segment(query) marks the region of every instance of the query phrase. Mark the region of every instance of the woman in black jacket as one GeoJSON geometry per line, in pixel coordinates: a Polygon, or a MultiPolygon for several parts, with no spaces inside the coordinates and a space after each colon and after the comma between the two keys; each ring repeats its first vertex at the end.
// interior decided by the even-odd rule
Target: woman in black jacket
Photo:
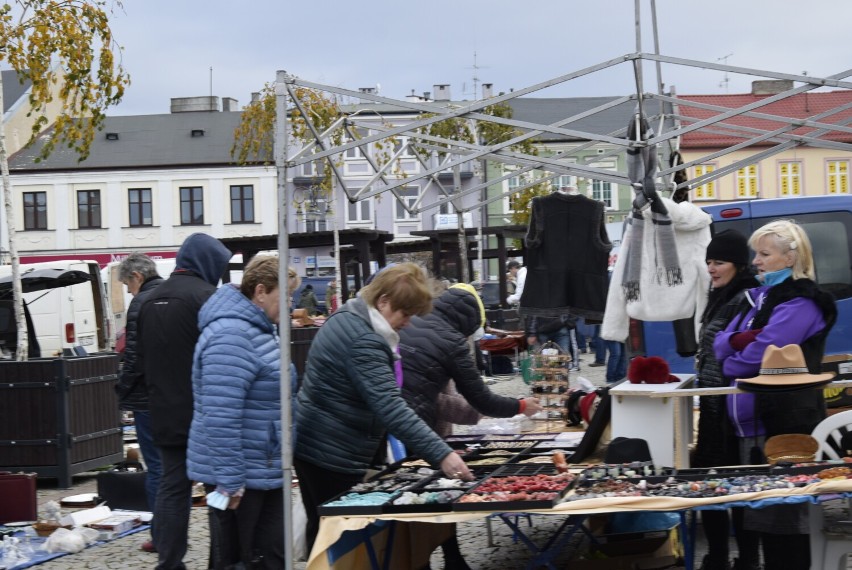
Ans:
{"type": "MultiPolygon", "coordinates": [[[[402,394],[409,406],[433,429],[439,429],[440,420],[447,418],[448,410],[440,410],[439,405],[447,400],[440,398],[451,379],[455,382],[457,390],[476,411],[492,417],[510,417],[520,413],[530,416],[542,409],[537,398],[518,399],[496,395],[484,384],[467,339],[483,329],[485,322],[485,309],[473,286],[457,283],[434,300],[432,313],[412,318],[410,325],[400,331],[400,354],[402,358],[403,377],[402,394]]],[[[461,554],[455,532],[452,537],[442,544],[446,570],[470,570],[461,554]]]]}
{"type": "MultiPolygon", "coordinates": [[[[726,387],[729,383],[722,373],[721,366],[714,355],[713,344],[717,332],[724,329],[736,312],[737,303],[730,303],[744,290],[759,285],[749,266],[750,255],[746,237],[732,229],[715,234],[707,248],[706,261],[711,280],[708,302],[701,319],[700,342],[696,358],[697,382],[699,387],[726,387]]],[[[740,464],[736,437],[727,418],[726,396],[701,396],[696,448],[692,460],[692,466],[705,467],[740,464]]],[[[702,521],[708,544],[708,553],[704,558],[701,569],[728,569],[730,524],[728,510],[703,510],[702,521]]],[[[759,560],[759,542],[756,535],[742,530],[743,508],[731,509],[738,544],[739,556],[736,568],[755,568],[759,560]]]]}

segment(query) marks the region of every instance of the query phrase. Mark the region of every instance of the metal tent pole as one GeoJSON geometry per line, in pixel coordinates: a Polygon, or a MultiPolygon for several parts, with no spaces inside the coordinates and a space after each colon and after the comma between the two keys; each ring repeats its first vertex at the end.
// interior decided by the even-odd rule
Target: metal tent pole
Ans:
{"type": "Polygon", "coordinates": [[[288,218],[289,202],[287,190],[287,181],[289,167],[287,153],[288,143],[287,122],[287,82],[292,80],[285,71],[277,71],[275,87],[276,107],[274,142],[277,180],[278,227],[279,279],[279,290],[281,313],[285,318],[279,319],[280,343],[280,386],[283,483],[284,546],[285,568],[289,570],[293,568],[294,549],[293,544],[292,483],[293,468],[292,457],[292,432],[290,371],[291,363],[288,278],[289,256],[288,218]]]}

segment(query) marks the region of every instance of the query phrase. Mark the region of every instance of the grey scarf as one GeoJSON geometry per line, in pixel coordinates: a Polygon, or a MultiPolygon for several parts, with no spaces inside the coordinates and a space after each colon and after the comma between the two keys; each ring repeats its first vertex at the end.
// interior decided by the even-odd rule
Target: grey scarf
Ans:
{"type": "MultiPolygon", "coordinates": [[[[626,161],[628,173],[635,196],[630,221],[630,232],[626,239],[625,266],[622,281],[625,297],[628,302],[640,300],[640,283],[642,271],[642,249],[645,230],[643,212],[650,207],[652,226],[654,233],[654,278],[661,285],[664,279],[668,286],[680,285],[683,280],[676,247],[674,231],[671,219],[665,206],[658,197],[654,180],[657,169],[656,145],[648,145],[637,148],[628,148],[626,161]]],[[[654,134],[643,117],[631,121],[628,127],[628,139],[648,141],[654,134]]]]}

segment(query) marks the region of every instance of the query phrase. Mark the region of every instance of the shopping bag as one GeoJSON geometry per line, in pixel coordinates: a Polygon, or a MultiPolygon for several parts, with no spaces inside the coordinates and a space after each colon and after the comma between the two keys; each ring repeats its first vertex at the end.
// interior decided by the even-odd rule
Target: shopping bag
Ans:
{"type": "Polygon", "coordinates": [[[119,462],[106,471],[99,472],[97,476],[97,493],[101,500],[106,502],[111,509],[118,509],[144,511],[150,511],[145,487],[146,473],[141,463],[133,462],[119,462]]]}
{"type": "Polygon", "coordinates": [[[307,517],[303,502],[300,500],[295,500],[292,504],[293,536],[293,546],[294,558],[298,561],[306,561],[307,557],[307,544],[306,535],[307,517]]]}

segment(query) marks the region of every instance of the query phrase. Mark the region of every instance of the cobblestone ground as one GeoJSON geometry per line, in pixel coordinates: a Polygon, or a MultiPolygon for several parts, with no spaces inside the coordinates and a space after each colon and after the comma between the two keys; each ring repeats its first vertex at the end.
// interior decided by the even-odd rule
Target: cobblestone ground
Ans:
{"type": "MultiPolygon", "coordinates": [[[[458,533],[461,551],[472,570],[501,570],[523,568],[533,555],[521,540],[514,540],[510,527],[492,518],[492,540],[490,545],[487,536],[486,521],[482,519],[458,524],[458,533]]],[[[143,552],[139,548],[149,537],[148,532],[141,532],[71,555],[65,556],[39,566],[39,570],[154,568],[157,555],[143,552]]],[[[207,568],[209,537],[205,508],[193,508],[191,513],[190,542],[185,562],[188,570],[202,570],[207,568]]],[[[85,473],[74,477],[73,489],[57,489],[51,480],[39,481],[39,504],[74,494],[96,492],[95,474],[85,473]]],[[[562,517],[533,516],[530,525],[524,517],[518,523],[533,543],[542,546],[562,521],[562,517]]],[[[529,395],[529,388],[519,375],[498,379],[489,385],[492,390],[502,395],[517,397],[529,395]]],[[[584,354],[581,359],[582,370],[578,373],[596,385],[605,385],[605,367],[588,367],[592,360],[592,355],[584,354]]],[[[555,560],[555,567],[563,567],[583,541],[577,538],[555,560]]],[[[535,427],[539,431],[559,431],[564,428],[560,422],[552,421],[535,427]]],[[[432,557],[431,566],[436,570],[443,567],[443,558],[439,549],[432,557]]],[[[301,570],[305,568],[304,562],[295,562],[294,569],[301,570]]],[[[696,560],[700,560],[701,548],[699,543],[696,560]]],[[[572,383],[577,375],[572,371],[572,383]]]]}

